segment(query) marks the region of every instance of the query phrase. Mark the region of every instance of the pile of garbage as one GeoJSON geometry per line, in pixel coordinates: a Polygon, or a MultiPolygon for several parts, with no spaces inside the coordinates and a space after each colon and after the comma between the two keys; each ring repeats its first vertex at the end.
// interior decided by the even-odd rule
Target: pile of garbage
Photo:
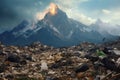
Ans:
{"type": "Polygon", "coordinates": [[[34,43],[31,45],[22,47],[20,46],[7,46],[0,43],[0,80],[120,80],[120,41],[116,41],[118,42],[113,43],[97,45],[92,43],[85,42],[80,44],[81,45],[74,46],[67,48],[68,47],[58,48],[50,47],[42,44],[38,42],[34,43]]]}

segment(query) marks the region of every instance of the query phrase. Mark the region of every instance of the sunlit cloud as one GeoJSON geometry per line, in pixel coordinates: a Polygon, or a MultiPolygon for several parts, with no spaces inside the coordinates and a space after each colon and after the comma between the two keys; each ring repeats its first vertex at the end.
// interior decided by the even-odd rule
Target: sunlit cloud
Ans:
{"type": "Polygon", "coordinates": [[[110,14],[111,12],[111,11],[106,9],[102,9],[102,12],[105,14],[110,14]]]}

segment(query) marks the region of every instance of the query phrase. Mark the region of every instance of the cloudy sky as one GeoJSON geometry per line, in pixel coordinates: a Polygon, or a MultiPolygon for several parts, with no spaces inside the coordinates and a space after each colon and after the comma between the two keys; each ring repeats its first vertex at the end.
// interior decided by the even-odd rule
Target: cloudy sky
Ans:
{"type": "Polygon", "coordinates": [[[42,12],[46,9],[47,9],[50,3],[52,2],[57,4],[62,10],[66,12],[69,17],[79,21],[87,25],[91,25],[90,24],[95,22],[97,19],[101,19],[102,21],[106,22],[117,25],[116,24],[120,25],[120,0],[0,0],[0,32],[4,32],[2,31],[11,29],[20,23],[21,21],[26,20],[34,20],[37,13],[42,12]]]}

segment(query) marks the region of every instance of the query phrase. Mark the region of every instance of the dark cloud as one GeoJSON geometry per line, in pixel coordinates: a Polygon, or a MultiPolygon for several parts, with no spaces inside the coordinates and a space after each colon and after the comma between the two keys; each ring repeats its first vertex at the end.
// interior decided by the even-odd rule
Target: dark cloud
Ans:
{"type": "MultiPolygon", "coordinates": [[[[11,29],[24,20],[27,19],[33,20],[34,17],[36,13],[44,10],[50,3],[51,2],[57,2],[60,6],[60,3],[62,7],[65,1],[63,0],[0,0],[0,32],[4,31],[5,30],[11,29]],[[63,2],[63,3],[60,2],[64,1],[63,2]]],[[[74,10],[79,12],[79,11],[84,14],[91,17],[96,19],[96,18],[100,15],[96,13],[96,11],[104,9],[112,10],[118,8],[120,8],[120,4],[119,6],[120,0],[89,0],[85,2],[80,4],[75,5],[71,7],[79,7],[74,9],[74,10]],[[75,10],[76,9],[78,10],[75,10]]],[[[67,8],[67,6],[69,6],[73,4],[66,3],[64,7],[67,8]]],[[[69,0],[67,0],[66,2],[69,1],[69,0]]],[[[72,1],[74,0],[70,0],[70,1],[72,1]]],[[[77,3],[77,2],[78,1],[74,2],[77,3]]],[[[74,16],[74,14],[72,14],[73,16],[74,16]]],[[[102,17],[101,14],[100,17],[102,17]]],[[[75,17],[73,17],[71,17],[73,18],[75,17]]]]}
{"type": "Polygon", "coordinates": [[[27,19],[32,19],[36,13],[37,12],[44,10],[47,5],[51,2],[53,1],[51,0],[0,0],[0,33],[2,28],[3,29],[2,31],[6,29],[12,28],[16,25],[20,23],[22,20],[27,19]]]}

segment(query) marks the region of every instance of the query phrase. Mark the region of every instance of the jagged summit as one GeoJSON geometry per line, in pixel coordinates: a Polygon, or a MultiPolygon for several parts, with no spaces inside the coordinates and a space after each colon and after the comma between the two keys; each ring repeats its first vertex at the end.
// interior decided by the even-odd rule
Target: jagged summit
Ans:
{"type": "Polygon", "coordinates": [[[52,3],[51,3],[49,8],[49,12],[52,16],[53,15],[57,14],[58,10],[58,6],[56,4],[52,3]]]}
{"type": "Polygon", "coordinates": [[[52,16],[50,12],[46,14],[44,18],[42,19],[45,20],[51,23],[56,24],[55,26],[56,26],[57,28],[58,24],[62,24],[61,25],[69,22],[67,21],[69,20],[65,12],[64,12],[60,9],[58,8],[56,13],[53,15],[52,16]]]}
{"type": "Polygon", "coordinates": [[[49,7],[47,7],[49,8],[42,12],[37,12],[36,14],[36,18],[37,20],[41,20],[45,18],[44,17],[48,14],[51,16],[56,16],[54,15],[58,14],[58,9],[59,9],[57,5],[53,3],[50,3],[49,7]]]}
{"type": "Polygon", "coordinates": [[[55,18],[60,21],[62,19],[63,21],[63,18],[66,19],[68,18],[65,12],[62,11],[56,4],[52,3],[51,3],[49,7],[48,12],[47,11],[43,19],[51,19],[49,20],[54,21],[55,18]]]}

